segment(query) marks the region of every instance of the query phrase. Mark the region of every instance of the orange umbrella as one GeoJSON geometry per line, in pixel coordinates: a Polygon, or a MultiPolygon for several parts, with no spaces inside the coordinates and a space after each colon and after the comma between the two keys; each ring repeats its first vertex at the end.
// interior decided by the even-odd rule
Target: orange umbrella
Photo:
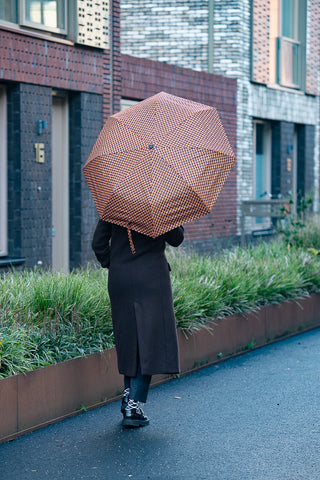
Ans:
{"type": "Polygon", "coordinates": [[[101,219],[126,227],[154,238],[180,225],[193,220],[210,212],[235,161],[235,157],[215,108],[162,92],[108,118],[84,167],[84,172],[101,219]]]}

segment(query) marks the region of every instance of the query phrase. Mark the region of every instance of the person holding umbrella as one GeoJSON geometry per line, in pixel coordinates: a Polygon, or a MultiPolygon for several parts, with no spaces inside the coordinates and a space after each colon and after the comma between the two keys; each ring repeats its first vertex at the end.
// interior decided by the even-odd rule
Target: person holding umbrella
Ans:
{"type": "Polygon", "coordinates": [[[108,288],[111,304],[113,325],[119,372],[124,375],[124,384],[125,388],[121,408],[123,416],[122,426],[127,427],[139,427],[147,425],[149,422],[140,405],[146,402],[152,374],[174,374],[179,372],[179,359],[177,337],[170,277],[170,268],[165,256],[166,243],[176,247],[182,243],[184,236],[183,227],[178,227],[154,239],[100,219],[93,235],[92,246],[97,259],[103,268],[109,268],[108,288]]]}
{"type": "Polygon", "coordinates": [[[125,394],[122,404],[123,426],[141,426],[149,423],[138,402],[146,399],[151,376],[157,373],[177,373],[179,369],[177,341],[169,269],[164,253],[166,242],[177,247],[183,240],[183,224],[210,213],[235,161],[235,157],[217,112],[215,108],[166,93],[160,92],[108,118],[97,139],[83,170],[98,211],[100,219],[93,237],[93,249],[102,266],[109,268],[109,289],[118,358],[119,371],[125,375],[125,394]]]}

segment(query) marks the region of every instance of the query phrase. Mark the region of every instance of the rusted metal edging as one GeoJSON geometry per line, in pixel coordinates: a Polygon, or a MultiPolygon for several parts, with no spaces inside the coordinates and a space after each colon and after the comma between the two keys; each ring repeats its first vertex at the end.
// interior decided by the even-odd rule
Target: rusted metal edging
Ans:
{"type": "MultiPolygon", "coordinates": [[[[93,354],[0,380],[0,443],[13,439],[18,436],[85,411],[105,404],[120,398],[123,387],[123,381],[117,370],[116,352],[114,348],[100,353],[93,354]]],[[[206,325],[210,330],[203,328],[187,336],[182,331],[178,332],[180,353],[181,375],[185,375],[204,367],[289,336],[320,326],[320,294],[314,294],[309,297],[276,305],[268,305],[255,312],[233,315],[206,325]]],[[[157,375],[153,378],[153,386],[170,380],[173,376],[157,375]]]]}

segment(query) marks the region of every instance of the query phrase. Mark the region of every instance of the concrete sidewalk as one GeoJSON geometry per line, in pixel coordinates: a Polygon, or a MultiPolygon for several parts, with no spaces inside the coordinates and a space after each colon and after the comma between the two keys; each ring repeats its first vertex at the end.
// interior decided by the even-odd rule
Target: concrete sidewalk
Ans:
{"type": "Polygon", "coordinates": [[[58,479],[71,480],[85,479],[110,480],[124,479],[141,480],[153,479],[170,480],[320,480],[320,328],[252,352],[152,389],[145,410],[150,418],[150,425],[139,430],[123,430],[120,426],[120,402],[113,403],[24,436],[0,446],[0,480],[58,479]]]}

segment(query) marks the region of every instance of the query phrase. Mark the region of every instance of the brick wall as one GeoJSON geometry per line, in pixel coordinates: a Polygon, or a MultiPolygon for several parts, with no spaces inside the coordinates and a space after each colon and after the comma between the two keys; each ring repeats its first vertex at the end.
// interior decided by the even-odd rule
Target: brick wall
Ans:
{"type": "Polygon", "coordinates": [[[21,239],[22,235],[21,224],[21,196],[16,194],[20,191],[21,185],[21,161],[20,157],[21,131],[20,127],[21,123],[20,114],[20,90],[19,85],[12,84],[7,90],[8,138],[8,248],[10,255],[21,257],[21,239]]]}
{"type": "MultiPolygon", "coordinates": [[[[216,107],[218,111],[232,147],[236,152],[236,80],[202,72],[194,71],[149,60],[123,55],[122,60],[122,96],[129,99],[141,100],[157,93],[163,91],[195,101],[216,107]]],[[[186,240],[196,240],[203,243],[206,239],[212,241],[212,237],[224,237],[236,234],[236,165],[226,182],[214,208],[210,215],[197,220],[186,226],[186,240]]]]}
{"type": "Polygon", "coordinates": [[[122,53],[144,58],[150,58],[154,60],[197,70],[208,70],[208,0],[191,0],[187,1],[177,0],[154,1],[144,0],[121,0],[121,29],[122,53]]]}
{"type": "Polygon", "coordinates": [[[281,151],[280,147],[281,141],[281,122],[272,122],[271,126],[272,134],[271,166],[272,171],[271,174],[271,191],[272,195],[276,198],[281,192],[281,151]]]}
{"type": "Polygon", "coordinates": [[[69,99],[69,103],[70,161],[70,253],[70,267],[75,268],[85,264],[94,258],[91,247],[91,241],[92,235],[97,219],[97,214],[93,199],[90,193],[83,175],[82,169],[91,151],[93,144],[101,129],[100,117],[102,110],[102,97],[99,95],[83,93],[74,93],[69,99]]]}
{"type": "Polygon", "coordinates": [[[0,25],[0,82],[6,85],[8,104],[8,237],[9,257],[26,256],[26,264],[33,267],[40,259],[45,266],[51,264],[52,230],[51,209],[51,140],[52,90],[63,90],[67,94],[69,103],[70,163],[70,267],[76,267],[92,259],[91,239],[97,218],[96,209],[82,172],[82,168],[107,116],[120,109],[121,86],[120,23],[119,0],[114,0],[112,4],[112,38],[110,50],[103,50],[74,44],[70,41],[39,34],[26,30],[18,30],[0,25]],[[45,161],[42,165],[35,162],[34,143],[45,143],[45,161]],[[48,121],[48,128],[43,131],[40,137],[37,133],[37,122],[40,118],[48,121]]]}
{"type": "Polygon", "coordinates": [[[0,80],[8,80],[70,90],[80,90],[102,94],[104,81],[104,56],[103,51],[82,46],[74,46],[33,37],[29,35],[7,31],[0,27],[0,56],[1,60],[0,73],[0,80]]]}
{"type": "Polygon", "coordinates": [[[298,137],[298,164],[297,187],[298,196],[303,197],[308,196],[313,194],[314,184],[314,167],[313,154],[315,146],[315,127],[312,125],[299,125],[297,133],[298,137]]]}
{"type": "Polygon", "coordinates": [[[27,259],[26,264],[33,267],[39,259],[46,265],[50,264],[51,256],[51,164],[49,160],[42,164],[35,162],[35,155],[34,144],[40,141],[45,144],[45,152],[49,159],[51,155],[51,104],[52,100],[50,88],[20,83],[8,90],[8,120],[9,125],[8,136],[8,219],[9,251],[11,255],[24,255],[27,259]],[[44,131],[41,137],[37,134],[36,126],[38,118],[45,118],[48,122],[48,129],[44,131]]]}
{"type": "MultiPolygon", "coordinates": [[[[253,198],[254,171],[253,164],[253,120],[257,119],[309,125],[314,126],[314,151],[308,150],[308,163],[314,165],[314,173],[313,182],[315,199],[318,199],[319,181],[319,153],[320,131],[318,98],[302,94],[302,92],[288,89],[270,88],[275,80],[275,39],[278,34],[278,2],[274,0],[209,0],[205,2],[198,2],[198,7],[207,11],[205,20],[196,16],[193,20],[195,28],[200,25],[204,32],[204,22],[210,20],[210,11],[213,19],[212,32],[208,32],[207,42],[211,42],[212,56],[209,56],[208,46],[203,45],[203,50],[207,55],[205,61],[196,62],[199,41],[194,39],[194,47],[184,44],[188,33],[187,25],[193,8],[196,8],[193,1],[175,2],[168,0],[154,2],[123,0],[121,10],[122,21],[126,28],[122,35],[122,52],[159,61],[161,41],[158,46],[154,40],[156,28],[160,39],[165,31],[165,12],[171,12],[170,26],[175,32],[168,32],[166,38],[166,49],[173,49],[163,61],[185,67],[185,60],[193,68],[200,70],[209,70],[218,74],[237,78],[237,167],[238,203],[238,221],[240,217],[240,205],[242,200],[253,198]],[[251,82],[251,78],[262,84],[251,82]],[[184,12],[178,9],[183,6],[184,12]]],[[[313,93],[314,82],[319,84],[319,0],[307,1],[308,6],[307,25],[307,92],[313,93]]]]}

